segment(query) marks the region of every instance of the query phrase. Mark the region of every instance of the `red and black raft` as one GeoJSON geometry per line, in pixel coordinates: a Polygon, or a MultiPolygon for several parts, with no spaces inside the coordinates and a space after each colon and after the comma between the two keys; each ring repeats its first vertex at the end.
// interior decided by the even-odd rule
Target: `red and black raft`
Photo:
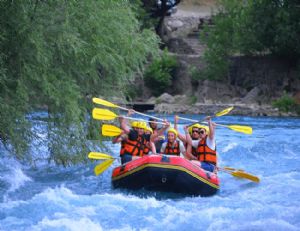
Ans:
{"type": "Polygon", "coordinates": [[[115,168],[114,169],[112,175],[112,183],[114,188],[124,188],[136,190],[142,189],[169,192],[182,193],[192,195],[210,196],[215,194],[219,189],[219,177],[214,173],[206,171],[191,163],[190,161],[178,156],[156,155],[148,155],[115,168]]]}

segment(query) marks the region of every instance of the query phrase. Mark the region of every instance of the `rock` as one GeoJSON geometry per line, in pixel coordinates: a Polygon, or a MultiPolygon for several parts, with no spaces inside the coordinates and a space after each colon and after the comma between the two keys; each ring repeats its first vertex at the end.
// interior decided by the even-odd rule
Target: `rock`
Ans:
{"type": "Polygon", "coordinates": [[[201,102],[205,102],[210,104],[213,103],[232,103],[232,98],[238,98],[242,95],[240,93],[241,89],[237,89],[233,86],[220,82],[213,81],[209,80],[205,80],[201,82],[200,82],[198,86],[198,88],[195,94],[196,98],[197,96],[197,101],[201,102]]]}
{"type": "Polygon", "coordinates": [[[163,93],[162,95],[157,98],[156,102],[162,103],[166,103],[171,104],[175,102],[174,99],[174,97],[167,93],[163,93]]]}
{"type": "Polygon", "coordinates": [[[190,104],[189,99],[186,95],[175,95],[174,97],[174,101],[176,104],[180,104],[185,105],[190,104]]]}
{"type": "Polygon", "coordinates": [[[152,97],[150,98],[145,102],[152,104],[155,104],[156,102],[156,97],[152,97]]]}
{"type": "Polygon", "coordinates": [[[172,114],[185,113],[190,110],[190,106],[177,104],[161,103],[163,104],[156,104],[154,110],[156,112],[162,114],[166,113],[168,114],[172,114]]]}
{"type": "Polygon", "coordinates": [[[169,20],[167,23],[168,28],[172,31],[176,31],[177,30],[185,24],[180,20],[176,19],[174,20],[169,20]]]}
{"type": "Polygon", "coordinates": [[[241,99],[242,102],[245,103],[252,103],[257,102],[258,97],[261,91],[262,90],[258,87],[255,87],[249,91],[246,96],[241,99]]]}

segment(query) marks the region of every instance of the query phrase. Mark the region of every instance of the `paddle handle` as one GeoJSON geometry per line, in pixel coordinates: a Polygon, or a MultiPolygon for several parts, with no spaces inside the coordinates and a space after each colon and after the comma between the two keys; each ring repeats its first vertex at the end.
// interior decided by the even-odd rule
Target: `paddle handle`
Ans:
{"type": "Polygon", "coordinates": [[[193,122],[199,122],[196,120],[183,117],[176,116],[178,117],[176,118],[183,120],[193,122]]]}
{"type": "MultiPolygon", "coordinates": [[[[151,118],[161,121],[163,121],[163,119],[153,116],[142,113],[134,110],[135,113],[141,115],[151,118]]],[[[120,106],[118,106],[120,109],[128,111],[131,110],[120,106]]]]}
{"type": "MultiPolygon", "coordinates": [[[[148,122],[148,121],[141,119],[131,117],[123,116],[119,116],[117,117],[122,117],[126,119],[139,121],[148,122]]],[[[161,124],[165,125],[167,123],[155,121],[151,121],[151,123],[161,124]]]]}

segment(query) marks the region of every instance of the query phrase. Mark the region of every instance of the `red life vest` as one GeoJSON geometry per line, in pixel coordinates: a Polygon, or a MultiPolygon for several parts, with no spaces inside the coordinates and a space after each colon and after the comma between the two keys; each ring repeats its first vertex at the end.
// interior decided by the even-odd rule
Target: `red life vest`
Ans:
{"type": "Polygon", "coordinates": [[[133,156],[143,156],[143,151],[147,141],[146,140],[143,136],[138,136],[136,140],[131,140],[127,139],[125,142],[124,147],[124,151],[121,155],[125,154],[123,153],[129,154],[133,156]]]}
{"type": "Polygon", "coordinates": [[[171,155],[175,155],[180,156],[180,147],[178,139],[177,141],[176,139],[174,145],[172,145],[169,141],[167,144],[165,149],[164,154],[171,155]]]}
{"type": "Polygon", "coordinates": [[[201,139],[201,140],[198,145],[196,152],[196,156],[199,161],[204,162],[212,163],[212,164],[216,165],[217,161],[217,159],[216,150],[213,150],[208,147],[207,144],[206,139],[207,141],[207,136],[205,139],[201,139]]]}

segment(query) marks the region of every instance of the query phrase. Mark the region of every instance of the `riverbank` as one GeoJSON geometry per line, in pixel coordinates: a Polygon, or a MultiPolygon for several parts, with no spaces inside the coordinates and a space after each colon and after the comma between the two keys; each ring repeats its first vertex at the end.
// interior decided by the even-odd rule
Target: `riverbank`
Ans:
{"type": "Polygon", "coordinates": [[[164,103],[156,104],[154,108],[154,113],[165,114],[201,114],[212,115],[217,112],[229,107],[233,106],[234,108],[230,113],[230,115],[254,116],[290,116],[294,117],[298,116],[296,113],[292,112],[285,113],[280,111],[276,108],[274,108],[270,105],[244,104],[208,104],[198,103],[190,105],[172,104],[164,103]]]}
{"type": "Polygon", "coordinates": [[[164,92],[160,97],[156,98],[151,98],[147,103],[154,103],[154,112],[161,114],[202,114],[211,115],[226,108],[234,106],[234,110],[230,112],[231,115],[254,116],[299,116],[294,112],[290,112],[286,113],[282,112],[278,109],[268,104],[264,104],[260,105],[256,103],[225,103],[219,102],[217,103],[208,101],[204,103],[199,102],[191,103],[191,99],[183,95],[172,96],[164,92]]]}

